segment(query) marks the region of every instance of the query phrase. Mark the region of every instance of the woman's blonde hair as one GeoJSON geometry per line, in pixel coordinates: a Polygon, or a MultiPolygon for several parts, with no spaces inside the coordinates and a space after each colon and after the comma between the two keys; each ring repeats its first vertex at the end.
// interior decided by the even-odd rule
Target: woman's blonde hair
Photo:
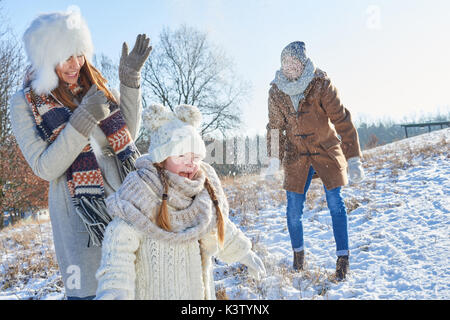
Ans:
{"type": "MultiPolygon", "coordinates": [[[[84,96],[89,89],[93,85],[97,85],[99,90],[103,91],[108,100],[112,102],[117,104],[117,102],[113,95],[108,89],[106,85],[107,81],[101,74],[99,70],[97,69],[85,58],[85,62],[80,71],[80,81],[83,88],[82,96],[84,96]]],[[[64,84],[60,78],[60,83],[58,87],[53,90],[52,93],[63,105],[69,107],[73,111],[77,106],[73,101],[73,96],[66,86],[61,84],[64,84]]]]}
{"type": "MultiPolygon", "coordinates": [[[[162,183],[163,187],[162,203],[159,209],[158,214],[156,220],[157,225],[161,228],[169,232],[171,229],[170,219],[168,213],[167,201],[168,197],[168,182],[166,173],[164,171],[164,162],[155,164],[154,165],[158,172],[158,174],[162,183]]],[[[225,226],[223,217],[216,194],[216,192],[214,188],[207,177],[205,179],[204,185],[213,203],[216,210],[217,224],[217,230],[219,243],[222,248],[223,246],[225,234],[225,226]]]]}

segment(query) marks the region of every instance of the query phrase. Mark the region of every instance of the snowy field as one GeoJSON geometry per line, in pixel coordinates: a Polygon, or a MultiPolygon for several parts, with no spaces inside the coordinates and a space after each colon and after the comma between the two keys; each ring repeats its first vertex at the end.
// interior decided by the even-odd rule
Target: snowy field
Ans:
{"type": "MultiPolygon", "coordinates": [[[[309,191],[304,218],[304,230],[306,257],[305,271],[295,273],[292,268],[292,253],[285,215],[285,194],[281,187],[281,174],[275,182],[264,182],[258,175],[224,179],[224,187],[229,198],[231,210],[230,217],[253,241],[254,249],[265,262],[268,276],[258,281],[249,278],[245,269],[238,263],[228,266],[217,260],[214,272],[218,298],[240,299],[450,299],[450,158],[449,153],[450,129],[444,129],[380,147],[364,152],[364,163],[367,179],[360,184],[346,186],[343,191],[348,210],[350,251],[350,271],[347,281],[337,283],[333,278],[336,259],[331,220],[326,204],[323,188],[319,180],[314,180],[309,191]]],[[[25,223],[0,231],[0,299],[64,299],[64,290],[54,257],[50,222],[41,221],[40,223],[25,223]]]]}

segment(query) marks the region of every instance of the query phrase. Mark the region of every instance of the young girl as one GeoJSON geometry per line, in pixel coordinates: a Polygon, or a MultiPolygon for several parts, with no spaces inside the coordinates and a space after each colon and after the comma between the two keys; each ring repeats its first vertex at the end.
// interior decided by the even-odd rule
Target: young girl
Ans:
{"type": "Polygon", "coordinates": [[[97,299],[215,299],[215,290],[210,257],[214,256],[228,263],[239,261],[247,266],[251,275],[258,278],[265,273],[264,265],[257,255],[251,251],[251,242],[228,218],[228,203],[219,179],[212,167],[203,161],[206,153],[205,146],[196,129],[201,123],[201,115],[196,107],[183,105],[177,107],[174,113],[158,105],[152,105],[146,112],[142,119],[151,133],[151,143],[148,153],[136,161],[136,171],[129,174],[118,191],[107,199],[107,206],[114,220],[107,227],[103,243],[101,265],[96,274],[98,281],[97,299]]]}

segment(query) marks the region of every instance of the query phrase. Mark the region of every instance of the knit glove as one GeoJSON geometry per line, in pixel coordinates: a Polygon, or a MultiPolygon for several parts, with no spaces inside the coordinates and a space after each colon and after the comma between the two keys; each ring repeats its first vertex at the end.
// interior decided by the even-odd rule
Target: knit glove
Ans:
{"type": "Polygon", "coordinates": [[[128,300],[128,298],[127,291],[122,289],[109,289],[104,291],[103,291],[99,294],[96,296],[94,300],[128,300]]]}
{"type": "Polygon", "coordinates": [[[88,137],[95,126],[102,120],[108,117],[110,113],[110,111],[107,99],[103,91],[99,90],[96,85],[92,85],[91,87],[84,97],[79,105],[74,111],[69,120],[70,124],[78,131],[86,137],[88,137]]]}
{"type": "Polygon", "coordinates": [[[247,266],[250,276],[258,280],[262,277],[266,275],[266,270],[262,261],[253,251],[251,251],[239,261],[241,262],[241,263],[247,266]]]}
{"type": "Polygon", "coordinates": [[[103,91],[99,90],[96,85],[92,85],[91,87],[84,97],[79,105],[74,111],[69,121],[74,128],[86,137],[88,137],[95,126],[101,121],[109,116],[110,111],[107,99],[103,91]]]}
{"type": "Polygon", "coordinates": [[[364,180],[365,176],[361,161],[359,157],[355,157],[348,159],[348,166],[349,178],[352,183],[358,183],[364,180]]]}
{"type": "Polygon", "coordinates": [[[128,55],[128,46],[126,42],[123,43],[122,54],[120,61],[119,68],[119,78],[121,83],[126,86],[132,88],[140,88],[140,76],[141,70],[150,53],[153,47],[149,46],[150,39],[144,34],[138,34],[135,45],[132,51],[128,55]]]}

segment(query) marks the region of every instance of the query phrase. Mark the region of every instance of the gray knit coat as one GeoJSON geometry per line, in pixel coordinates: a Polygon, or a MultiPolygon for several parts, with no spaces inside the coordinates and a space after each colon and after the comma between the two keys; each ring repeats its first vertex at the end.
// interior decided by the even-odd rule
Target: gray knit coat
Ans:
{"type": "MultiPolygon", "coordinates": [[[[109,144],[102,130],[97,125],[88,139],[68,123],[60,133],[56,140],[51,144],[41,139],[38,133],[32,111],[24,96],[22,89],[13,96],[10,113],[12,129],[22,153],[35,174],[42,179],[49,181],[49,199],[48,203],[57,260],[65,287],[65,295],[82,298],[95,295],[97,287],[95,273],[99,266],[101,258],[101,247],[87,247],[89,237],[85,227],[75,211],[68,188],[65,172],[87,144],[91,143],[104,180],[106,197],[117,190],[121,184],[121,180],[119,176],[119,159],[107,148],[109,144]]],[[[119,106],[134,141],[140,129],[142,107],[140,89],[131,88],[121,85],[120,90],[119,106]]]]}

